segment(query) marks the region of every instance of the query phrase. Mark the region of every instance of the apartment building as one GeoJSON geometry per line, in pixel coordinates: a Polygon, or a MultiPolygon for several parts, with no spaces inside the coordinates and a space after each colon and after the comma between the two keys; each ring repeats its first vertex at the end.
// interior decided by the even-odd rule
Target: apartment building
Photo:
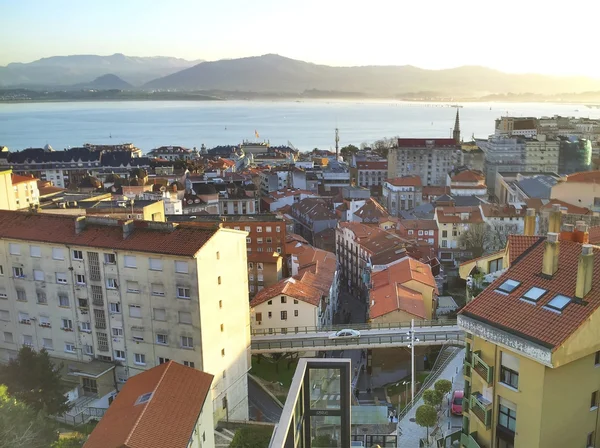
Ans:
{"type": "Polygon", "coordinates": [[[550,232],[545,236],[512,236],[511,241],[521,238],[520,244],[514,244],[510,267],[461,311],[458,317],[459,326],[467,332],[467,344],[464,366],[465,388],[461,442],[464,447],[516,448],[535,447],[553,448],[598,446],[599,439],[600,329],[597,323],[600,301],[600,264],[597,247],[587,244],[589,236],[585,224],[561,226],[560,213],[552,221],[550,232]]]}
{"type": "Polygon", "coordinates": [[[559,179],[557,183],[551,187],[551,198],[561,200],[570,204],[595,210],[600,202],[600,171],[591,171],[571,174],[559,179]]]}
{"type": "Polygon", "coordinates": [[[274,212],[286,206],[290,206],[306,198],[312,198],[318,196],[311,191],[293,188],[286,188],[281,190],[270,192],[267,196],[263,195],[261,198],[261,212],[274,212]]]}
{"type": "Polygon", "coordinates": [[[272,192],[288,188],[288,187],[291,182],[290,175],[290,171],[286,169],[274,169],[272,170],[265,170],[260,173],[260,191],[261,195],[267,195],[272,192]]]}
{"type": "Polygon", "coordinates": [[[512,117],[506,116],[495,120],[495,132],[497,135],[520,136],[532,138],[532,137],[536,137],[538,130],[538,120],[534,117],[512,117]]]}
{"type": "Polygon", "coordinates": [[[155,148],[148,152],[148,157],[165,160],[171,161],[182,160],[190,160],[198,156],[198,153],[186,148],[179,146],[160,146],[162,147],[155,148]]]}
{"type": "Polygon", "coordinates": [[[357,161],[355,169],[351,168],[351,174],[354,178],[356,185],[370,189],[373,194],[381,194],[382,187],[387,178],[388,170],[388,164],[387,160],[382,160],[380,161],[357,161]]]}
{"type": "Polygon", "coordinates": [[[457,264],[460,260],[472,258],[472,254],[462,245],[460,240],[462,233],[469,229],[471,225],[484,223],[479,207],[464,206],[462,207],[436,207],[434,216],[438,226],[439,232],[439,253],[440,261],[452,264],[457,264]]]}
{"type": "Polygon", "coordinates": [[[416,175],[421,178],[422,184],[427,185],[446,185],[446,174],[453,169],[453,158],[454,154],[457,149],[457,142],[453,139],[410,139],[400,138],[398,141],[398,146],[389,150],[388,157],[388,179],[416,175]]]}
{"type": "Polygon", "coordinates": [[[420,243],[423,243],[435,248],[434,257],[437,253],[439,234],[438,223],[432,219],[401,219],[397,225],[397,234],[406,239],[413,239],[420,243]]]}
{"type": "Polygon", "coordinates": [[[392,216],[399,216],[401,211],[409,210],[419,206],[423,203],[422,191],[423,189],[421,177],[416,175],[389,179],[383,185],[383,200],[387,208],[392,216]]]}
{"type": "Polygon", "coordinates": [[[95,390],[106,375],[119,383],[154,366],[172,360],[197,368],[215,376],[211,391],[212,410],[215,422],[225,417],[246,419],[248,410],[246,375],[248,364],[250,339],[245,232],[222,228],[204,229],[188,225],[145,221],[125,221],[96,217],[77,217],[0,211],[0,321],[0,361],[7,362],[25,344],[38,350],[45,347],[55,359],[80,370],[91,369],[95,376],[80,376],[84,390],[95,390]]]}
{"type": "Polygon", "coordinates": [[[326,231],[334,229],[337,223],[337,217],[325,200],[318,198],[307,198],[293,204],[291,208],[291,217],[294,219],[296,232],[305,238],[310,243],[319,246],[319,234],[326,231]]]}
{"type": "Polygon", "coordinates": [[[487,195],[487,187],[485,183],[485,177],[482,172],[467,169],[457,172],[449,173],[447,182],[450,189],[450,194],[453,196],[483,196],[487,195]]]}
{"type": "Polygon", "coordinates": [[[24,176],[12,173],[10,169],[0,170],[0,209],[5,210],[15,210],[32,208],[38,206],[40,202],[40,195],[37,183],[39,180],[29,176],[24,176]]]}

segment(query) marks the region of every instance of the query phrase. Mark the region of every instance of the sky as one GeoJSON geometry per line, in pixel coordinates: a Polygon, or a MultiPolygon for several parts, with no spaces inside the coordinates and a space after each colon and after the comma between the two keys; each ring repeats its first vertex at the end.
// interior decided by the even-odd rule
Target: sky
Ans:
{"type": "Polygon", "coordinates": [[[13,62],[28,62],[53,55],[121,53],[132,56],[173,56],[193,60],[214,60],[275,53],[288,57],[326,65],[412,65],[433,70],[468,65],[481,65],[511,73],[541,73],[553,75],[584,75],[600,78],[600,60],[594,55],[597,39],[594,21],[600,14],[600,0],[575,0],[553,4],[544,0],[504,0],[498,3],[487,0],[197,0],[113,0],[91,1],[61,0],[0,0],[0,66],[13,62]]]}

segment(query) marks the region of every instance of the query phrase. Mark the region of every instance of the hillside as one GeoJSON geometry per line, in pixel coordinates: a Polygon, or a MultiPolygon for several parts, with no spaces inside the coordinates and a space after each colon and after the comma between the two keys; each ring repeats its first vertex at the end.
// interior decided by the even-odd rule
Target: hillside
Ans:
{"type": "Polygon", "coordinates": [[[87,55],[56,56],[37,60],[30,63],[11,63],[4,67],[0,67],[0,87],[33,86],[66,86],[88,82],[107,73],[111,73],[125,80],[133,85],[140,85],[153,79],[168,75],[197,64],[200,61],[191,61],[170,57],[134,57],[121,54],[115,54],[109,56],[87,55]]]}
{"type": "Polygon", "coordinates": [[[555,77],[533,74],[507,74],[484,67],[468,66],[443,70],[428,70],[410,66],[386,66],[334,67],[309,63],[271,54],[262,56],[202,63],[149,82],[142,88],[162,90],[172,89],[181,90],[272,92],[298,93],[310,90],[323,91],[343,91],[382,96],[399,96],[410,92],[433,91],[457,97],[478,96],[502,93],[532,93],[549,95],[564,92],[578,92],[600,90],[600,80],[582,77],[555,77]]]}
{"type": "Polygon", "coordinates": [[[88,83],[77,84],[72,87],[76,88],[86,89],[109,90],[131,90],[133,86],[119,77],[113,74],[105,74],[88,83]]]}

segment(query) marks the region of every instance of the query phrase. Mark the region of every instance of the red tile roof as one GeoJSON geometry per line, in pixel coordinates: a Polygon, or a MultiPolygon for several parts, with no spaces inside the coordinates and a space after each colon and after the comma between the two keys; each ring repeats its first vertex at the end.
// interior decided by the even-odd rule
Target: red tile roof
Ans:
{"type": "Polygon", "coordinates": [[[11,180],[13,185],[14,185],[25,182],[36,182],[37,184],[38,179],[37,179],[32,176],[24,176],[12,173],[11,176],[11,180]]]}
{"type": "Polygon", "coordinates": [[[389,214],[383,206],[376,202],[373,198],[369,198],[362,207],[357,210],[354,215],[361,218],[362,222],[369,223],[379,223],[381,219],[385,219],[389,218],[389,214]]]}
{"type": "Polygon", "coordinates": [[[294,298],[314,306],[318,306],[323,295],[321,290],[314,286],[301,281],[295,278],[288,278],[280,281],[274,285],[263,289],[256,294],[250,303],[250,307],[255,307],[280,295],[287,295],[294,298]]]}
{"type": "Polygon", "coordinates": [[[433,146],[437,148],[442,147],[448,147],[455,148],[457,145],[455,139],[443,138],[420,139],[416,138],[398,138],[398,146],[401,148],[426,148],[432,141],[433,146]]]}
{"type": "Polygon", "coordinates": [[[451,182],[475,182],[480,183],[484,181],[484,175],[480,172],[475,171],[471,170],[465,170],[451,177],[451,182]]]}
{"type": "Polygon", "coordinates": [[[483,216],[490,218],[503,217],[514,217],[516,218],[525,216],[525,208],[518,209],[512,205],[485,204],[481,204],[480,208],[483,213],[483,216]]]}
{"type": "Polygon", "coordinates": [[[566,176],[565,181],[568,182],[592,183],[600,183],[600,171],[586,171],[584,172],[574,173],[566,176]]]}
{"type": "Polygon", "coordinates": [[[432,219],[401,219],[398,225],[408,230],[433,230],[438,231],[438,225],[436,221],[432,219]]]}
{"type": "Polygon", "coordinates": [[[559,244],[559,253],[558,270],[551,280],[541,276],[545,237],[537,237],[536,241],[528,247],[503,275],[480,294],[461,311],[462,314],[508,331],[547,347],[555,349],[564,343],[600,306],[600,249],[594,248],[594,268],[591,291],[584,298],[585,304],[571,302],[559,313],[542,308],[559,293],[574,299],[579,258],[583,246],[576,242],[561,240],[559,244]],[[522,295],[534,286],[547,291],[534,306],[519,299],[522,295]],[[511,294],[503,294],[495,291],[507,278],[522,282],[511,294]]]}
{"type": "MultiPolygon", "coordinates": [[[[208,396],[213,379],[213,375],[170,361],[130,378],[119,393],[84,445],[85,448],[186,448],[196,426],[196,422],[208,396]],[[136,404],[139,397],[147,393],[152,393],[150,400],[145,403],[136,404]]],[[[212,414],[212,406],[208,405],[205,411],[212,414]]]]}
{"type": "MultiPolygon", "coordinates": [[[[40,214],[10,211],[0,211],[0,238],[62,244],[73,246],[82,246],[114,250],[125,250],[155,253],[189,257],[193,257],[219,229],[205,229],[186,224],[174,224],[171,231],[154,229],[150,226],[159,225],[169,226],[165,223],[154,223],[146,221],[135,221],[135,228],[127,238],[123,239],[123,232],[122,221],[105,218],[100,218],[113,225],[87,224],[84,230],[76,235],[75,228],[76,217],[62,215],[40,214]]],[[[86,222],[93,222],[91,218],[85,218],[86,222]]]]}
{"type": "Polygon", "coordinates": [[[483,223],[483,219],[479,207],[472,207],[467,206],[463,207],[436,207],[435,212],[438,223],[470,223],[474,224],[479,223],[483,223]],[[467,214],[466,219],[462,219],[461,215],[464,213],[467,214]]]}
{"type": "Polygon", "coordinates": [[[418,186],[418,187],[422,186],[422,182],[420,176],[406,176],[398,178],[388,179],[387,182],[394,186],[418,186]]]}
{"type": "Polygon", "coordinates": [[[422,192],[423,196],[439,196],[450,193],[450,187],[446,186],[434,186],[426,185],[428,186],[423,186],[422,192]]]}
{"type": "Polygon", "coordinates": [[[593,227],[589,227],[589,243],[592,244],[596,245],[600,244],[600,226],[591,226],[593,227]]]}
{"type": "Polygon", "coordinates": [[[358,170],[387,170],[388,166],[388,162],[386,161],[360,161],[356,163],[356,165],[358,170]]]}
{"type": "Polygon", "coordinates": [[[556,199],[550,199],[550,200],[535,198],[529,198],[524,201],[528,209],[529,208],[534,208],[538,213],[541,212],[550,211],[553,204],[557,204],[561,205],[561,208],[566,209],[566,213],[568,214],[585,215],[592,214],[591,210],[587,208],[581,207],[556,199]]]}
{"type": "Polygon", "coordinates": [[[509,266],[524,252],[541,238],[540,236],[516,235],[510,233],[508,240],[509,262],[509,266]]]}

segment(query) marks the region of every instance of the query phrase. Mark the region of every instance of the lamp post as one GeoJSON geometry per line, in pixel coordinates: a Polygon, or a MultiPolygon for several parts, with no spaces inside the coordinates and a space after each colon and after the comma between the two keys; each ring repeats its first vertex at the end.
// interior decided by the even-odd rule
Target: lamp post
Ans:
{"type": "Polygon", "coordinates": [[[411,319],[411,330],[407,334],[410,338],[409,348],[411,348],[411,402],[415,401],[414,400],[415,390],[415,361],[414,348],[415,342],[419,342],[419,338],[415,338],[414,325],[414,319],[411,319]]]}

